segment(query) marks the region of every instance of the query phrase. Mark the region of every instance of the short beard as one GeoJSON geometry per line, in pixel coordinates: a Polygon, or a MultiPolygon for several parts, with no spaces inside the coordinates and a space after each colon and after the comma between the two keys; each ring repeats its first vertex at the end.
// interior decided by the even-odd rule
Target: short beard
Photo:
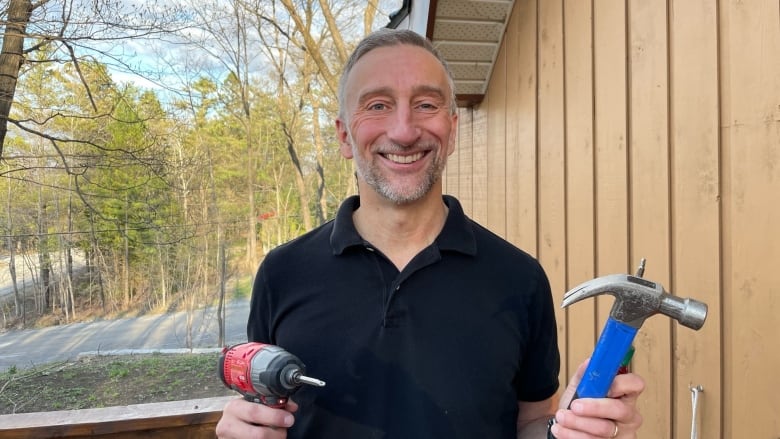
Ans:
{"type": "MultiPolygon", "coordinates": [[[[412,203],[425,197],[440,179],[443,173],[446,163],[446,156],[438,155],[435,157],[432,163],[426,171],[422,181],[414,188],[408,190],[404,187],[395,187],[380,171],[372,162],[365,162],[355,147],[355,143],[350,134],[349,139],[352,146],[354,160],[358,177],[363,179],[367,185],[373,189],[378,194],[397,205],[403,205],[412,203]]],[[[395,148],[399,150],[405,149],[402,147],[395,148]]],[[[431,150],[441,152],[441,148],[437,150],[431,150]]]]}

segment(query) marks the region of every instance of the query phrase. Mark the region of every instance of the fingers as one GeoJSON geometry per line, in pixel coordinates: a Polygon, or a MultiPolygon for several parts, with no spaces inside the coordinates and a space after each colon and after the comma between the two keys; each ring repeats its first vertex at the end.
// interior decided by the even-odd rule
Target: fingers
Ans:
{"type": "Polygon", "coordinates": [[[617,422],[621,424],[634,424],[637,420],[638,412],[635,405],[619,399],[600,398],[598,399],[581,399],[577,400],[572,403],[571,410],[567,412],[574,415],[578,418],[591,418],[604,419],[617,422]]]}
{"type": "Polygon", "coordinates": [[[565,410],[559,410],[556,414],[557,423],[552,427],[551,431],[557,439],[595,438],[612,438],[616,437],[615,432],[621,435],[629,430],[613,420],[601,418],[582,417],[577,415],[571,411],[565,410]]]}
{"type": "Polygon", "coordinates": [[[251,437],[265,439],[279,439],[286,438],[286,429],[293,425],[294,419],[292,413],[297,410],[297,405],[292,402],[288,402],[284,409],[278,409],[246,401],[240,397],[229,402],[225,407],[221,418],[217,425],[216,430],[217,437],[221,439],[235,439],[251,437]]]}
{"type": "Polygon", "coordinates": [[[617,375],[611,386],[607,396],[610,398],[616,398],[629,399],[634,402],[645,389],[645,382],[640,376],[632,373],[617,375]]]}
{"type": "Polygon", "coordinates": [[[571,379],[560,400],[559,405],[560,408],[565,408],[569,406],[579,384],[583,377],[589,361],[591,359],[587,359],[579,365],[574,375],[571,379]]]}
{"type": "Polygon", "coordinates": [[[562,397],[560,408],[556,414],[557,424],[552,427],[552,433],[559,439],[600,438],[636,438],[636,433],[643,421],[642,417],[636,407],[637,400],[645,388],[645,382],[640,376],[630,373],[616,376],[612,384],[607,398],[582,398],[569,403],[577,388],[587,366],[587,359],[578,368],[562,397]],[[565,409],[570,405],[570,410],[565,409]]]}

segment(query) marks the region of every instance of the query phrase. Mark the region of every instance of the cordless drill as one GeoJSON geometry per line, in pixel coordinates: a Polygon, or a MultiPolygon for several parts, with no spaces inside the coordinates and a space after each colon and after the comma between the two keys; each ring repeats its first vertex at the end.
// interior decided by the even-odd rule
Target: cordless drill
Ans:
{"type": "Polygon", "coordinates": [[[319,387],[325,386],[325,382],[305,375],[305,367],[299,358],[278,346],[253,342],[248,342],[224,348],[219,357],[218,372],[221,379],[228,388],[238,391],[247,401],[254,402],[277,408],[283,407],[289,398],[303,383],[319,387]]]}

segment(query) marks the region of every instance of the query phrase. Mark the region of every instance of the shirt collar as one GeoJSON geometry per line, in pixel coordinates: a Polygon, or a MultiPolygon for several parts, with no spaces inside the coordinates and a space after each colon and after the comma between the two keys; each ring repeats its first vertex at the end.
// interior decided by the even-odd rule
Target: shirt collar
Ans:
{"type": "MultiPolygon", "coordinates": [[[[443,200],[450,210],[443,228],[436,240],[435,244],[442,250],[450,250],[473,256],[477,251],[472,222],[464,213],[460,203],[455,197],[444,195],[443,200]]],[[[330,237],[330,243],[334,255],[340,255],[348,248],[354,246],[364,246],[365,242],[356,230],[353,219],[353,212],[360,206],[359,196],[351,196],[342,203],[338,210],[330,237]]]]}

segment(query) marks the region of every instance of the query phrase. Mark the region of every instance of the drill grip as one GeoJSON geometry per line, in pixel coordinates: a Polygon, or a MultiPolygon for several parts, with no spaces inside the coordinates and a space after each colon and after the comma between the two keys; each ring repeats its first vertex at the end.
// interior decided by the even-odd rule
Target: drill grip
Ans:
{"type": "Polygon", "coordinates": [[[619,369],[622,361],[630,349],[638,329],[609,317],[598,341],[582,379],[578,386],[573,400],[579,398],[602,398],[606,396],[613,380],[619,369]]]}
{"type": "Polygon", "coordinates": [[[284,408],[287,402],[288,398],[284,397],[271,396],[261,395],[256,395],[245,393],[241,395],[243,395],[244,400],[251,402],[268,406],[274,408],[284,408]]]}

